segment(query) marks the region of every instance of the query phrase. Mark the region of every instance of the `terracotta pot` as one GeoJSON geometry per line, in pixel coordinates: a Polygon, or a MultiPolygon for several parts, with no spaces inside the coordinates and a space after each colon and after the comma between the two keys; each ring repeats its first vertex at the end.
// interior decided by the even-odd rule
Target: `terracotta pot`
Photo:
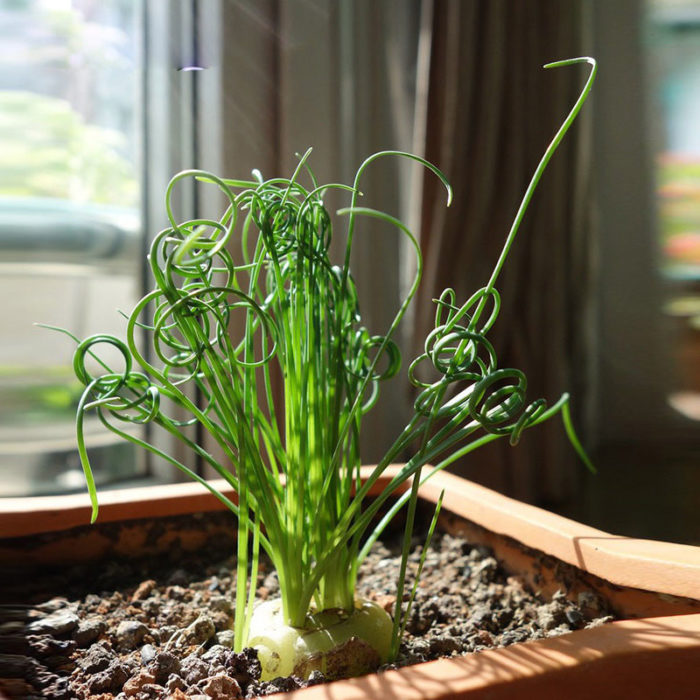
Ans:
{"type": "MultiPolygon", "coordinates": [[[[455,698],[627,698],[700,698],[700,547],[634,539],[612,535],[518,502],[453,475],[440,473],[421,488],[421,497],[432,504],[444,488],[442,527],[464,533],[473,541],[491,546],[507,571],[517,573],[546,594],[565,586],[569,596],[592,590],[604,598],[622,620],[604,626],[540,640],[315,687],[285,695],[303,700],[455,698]]],[[[160,521],[157,536],[145,532],[140,520],[223,509],[221,504],[198,485],[190,483],[101,493],[99,527],[89,527],[89,507],[85,495],[0,500],[1,539],[0,566],[6,571],[33,563],[65,563],[108,555],[160,549],[177,538],[182,546],[200,547],[207,533],[177,531],[171,520],[160,521]],[[118,530],[109,531],[110,523],[125,522],[118,530]]],[[[388,483],[392,469],[377,486],[388,483]]]]}

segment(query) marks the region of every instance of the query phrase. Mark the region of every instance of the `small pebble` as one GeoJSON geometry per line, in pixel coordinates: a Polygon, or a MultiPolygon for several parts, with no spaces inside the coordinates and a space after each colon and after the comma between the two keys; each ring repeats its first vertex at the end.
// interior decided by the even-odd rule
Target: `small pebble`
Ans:
{"type": "Polygon", "coordinates": [[[55,597],[51,599],[40,604],[36,606],[36,610],[45,613],[53,613],[61,609],[66,607],[68,604],[68,600],[64,597],[55,597]]]}
{"type": "Polygon", "coordinates": [[[229,648],[233,648],[234,644],[235,635],[232,630],[224,630],[216,633],[216,639],[218,644],[229,648]]]}
{"type": "Polygon", "coordinates": [[[156,656],[156,648],[150,644],[146,644],[141,647],[140,655],[141,657],[141,661],[144,666],[149,664],[156,656]]]}
{"type": "Polygon", "coordinates": [[[455,652],[461,651],[462,645],[459,640],[448,636],[436,637],[430,641],[430,647],[432,652],[441,655],[450,655],[455,652]]]}
{"type": "Polygon", "coordinates": [[[62,609],[54,612],[45,617],[32,621],[27,626],[27,631],[32,634],[48,634],[58,636],[69,633],[79,625],[79,617],[72,611],[68,609],[62,609]]]}
{"type": "Polygon", "coordinates": [[[312,671],[307,680],[309,686],[317,685],[325,682],[326,678],[324,674],[319,670],[312,671]]]}
{"type": "Polygon", "coordinates": [[[141,642],[149,630],[144,623],[132,620],[128,620],[120,623],[117,628],[116,635],[117,642],[122,649],[130,650],[136,648],[141,642]]]}
{"type": "Polygon", "coordinates": [[[476,636],[479,643],[486,646],[493,646],[493,639],[491,635],[488,631],[484,630],[480,630],[476,636]]]}
{"type": "Polygon", "coordinates": [[[501,639],[502,645],[507,645],[519,642],[524,641],[528,638],[528,634],[526,630],[520,629],[515,629],[506,632],[502,635],[501,639]]]}
{"type": "Polygon", "coordinates": [[[261,675],[261,665],[258,656],[257,650],[248,647],[239,653],[230,653],[224,663],[228,675],[234,678],[242,686],[246,685],[253,681],[257,681],[261,675]]]}
{"type": "Polygon", "coordinates": [[[171,585],[166,588],[165,595],[168,599],[179,601],[184,600],[186,595],[186,590],[184,587],[177,585],[171,585]]]}
{"type": "Polygon", "coordinates": [[[212,610],[226,613],[227,615],[233,614],[233,606],[232,602],[223,596],[212,596],[209,600],[209,606],[212,610]]]}
{"type": "Polygon", "coordinates": [[[191,700],[193,696],[187,696],[182,688],[168,688],[168,690],[171,694],[165,700],[191,700]]]}
{"type": "Polygon", "coordinates": [[[542,629],[551,631],[560,626],[566,619],[565,612],[562,606],[555,602],[553,602],[540,607],[537,612],[537,622],[542,629]]]}
{"type": "Polygon", "coordinates": [[[492,614],[490,609],[485,605],[476,605],[471,610],[469,621],[470,623],[479,628],[483,628],[490,627],[492,620],[492,614]]]}
{"type": "Polygon", "coordinates": [[[37,636],[29,635],[26,639],[31,650],[39,657],[44,657],[58,653],[70,653],[74,651],[76,647],[75,641],[71,640],[63,640],[57,639],[48,635],[43,635],[37,636]]]}
{"type": "Polygon", "coordinates": [[[578,594],[577,599],[578,605],[582,608],[587,609],[596,613],[600,612],[600,606],[598,597],[594,593],[587,591],[583,591],[578,594]]]}
{"type": "Polygon", "coordinates": [[[156,586],[156,582],[153,580],[146,580],[141,583],[137,588],[132,597],[132,601],[139,601],[144,600],[150,596],[156,586]]]}
{"type": "Polygon", "coordinates": [[[78,661],[78,664],[85,673],[92,674],[106,669],[116,658],[116,654],[104,644],[95,644],[89,648],[87,654],[78,661]]]}
{"type": "Polygon", "coordinates": [[[91,618],[80,621],[77,628],[73,633],[73,639],[79,647],[86,647],[97,639],[104,633],[106,626],[102,620],[97,618],[91,618]]]}
{"type": "Polygon", "coordinates": [[[577,628],[581,625],[583,621],[583,617],[579,611],[575,609],[568,609],[565,614],[568,622],[572,627],[577,628]]]}
{"type": "MultiPolygon", "coordinates": [[[[47,700],[74,700],[75,696],[70,687],[70,678],[54,676],[51,680],[50,684],[43,688],[43,697],[47,700]]],[[[17,697],[25,697],[20,695],[17,697]]]]}
{"type": "Polygon", "coordinates": [[[186,682],[178,675],[172,674],[167,680],[165,684],[166,689],[173,694],[177,690],[183,691],[187,690],[188,686],[186,682]]]}
{"type": "Polygon", "coordinates": [[[155,680],[154,676],[148,670],[143,670],[131,678],[124,684],[123,689],[127,696],[134,696],[141,692],[144,685],[150,684],[154,684],[155,680]]]}
{"type": "Polygon", "coordinates": [[[220,674],[209,678],[202,688],[203,692],[213,700],[234,700],[243,697],[240,686],[237,681],[224,674],[220,674]]]}
{"type": "Polygon", "coordinates": [[[173,654],[167,651],[159,651],[154,657],[149,666],[149,671],[154,675],[155,679],[158,684],[163,684],[173,675],[179,674],[181,670],[181,665],[179,659],[173,654]]]}
{"type": "Polygon", "coordinates": [[[277,691],[288,692],[298,689],[301,685],[300,679],[294,676],[288,677],[279,677],[269,681],[269,685],[277,691]]]}
{"type": "Polygon", "coordinates": [[[129,679],[129,673],[126,667],[119,662],[115,661],[106,669],[90,677],[87,683],[88,688],[92,694],[99,693],[121,689],[129,679]]]}
{"type": "Polygon", "coordinates": [[[202,644],[213,638],[216,632],[216,628],[210,617],[206,615],[201,615],[183,631],[183,639],[184,643],[192,645],[197,644],[202,644]]]}
{"type": "Polygon", "coordinates": [[[209,664],[194,655],[190,655],[181,661],[181,669],[180,674],[188,684],[193,685],[206,678],[209,673],[209,664]]]}

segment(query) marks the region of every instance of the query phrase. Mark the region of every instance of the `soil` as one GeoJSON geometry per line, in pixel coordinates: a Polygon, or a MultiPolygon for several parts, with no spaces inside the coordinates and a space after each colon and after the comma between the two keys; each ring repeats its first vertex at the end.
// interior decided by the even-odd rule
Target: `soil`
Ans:
{"type": "MultiPolygon", "coordinates": [[[[117,562],[101,568],[82,565],[41,582],[51,593],[38,600],[29,581],[25,582],[25,603],[0,606],[0,688],[13,698],[65,700],[226,700],[256,697],[326,681],[317,671],[306,681],[293,677],[259,682],[260,667],[254,650],[231,651],[233,612],[233,559],[173,553],[167,558],[117,562]]],[[[487,546],[471,544],[461,537],[436,533],[426,560],[397,665],[405,665],[560,634],[606,622],[613,616],[594,592],[579,593],[576,601],[568,600],[563,589],[548,599],[505,573],[487,546]]],[[[362,567],[358,593],[392,610],[400,557],[398,544],[378,544],[362,567]]],[[[277,594],[277,576],[263,560],[260,570],[259,595],[264,598],[277,594]]],[[[410,561],[415,572],[422,548],[417,542],[410,561]]]]}

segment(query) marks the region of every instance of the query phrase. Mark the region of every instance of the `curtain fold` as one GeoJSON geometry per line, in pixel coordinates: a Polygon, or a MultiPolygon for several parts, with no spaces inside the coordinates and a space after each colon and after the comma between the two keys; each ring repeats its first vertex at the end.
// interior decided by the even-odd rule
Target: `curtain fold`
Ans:
{"type": "MultiPolygon", "coordinates": [[[[455,189],[454,205],[445,211],[442,184],[418,168],[386,160],[369,169],[363,184],[367,205],[386,209],[418,227],[425,259],[424,278],[404,340],[406,365],[419,352],[434,320],[433,298],[450,285],[462,301],[487,281],[533,170],[585,80],[583,67],[541,71],[547,61],[580,55],[583,43],[585,2],[550,0],[425,0],[421,14],[418,0],[342,0],[316,0],[293,9],[275,0],[258,3],[225,1],[221,66],[243,66],[247,69],[222,71],[223,170],[240,174],[256,164],[267,173],[292,171],[295,152],[314,144],[313,165],[321,179],[349,180],[362,159],[374,151],[395,148],[421,152],[445,172],[455,189]],[[415,64],[428,68],[414,83],[415,64]],[[410,126],[414,117],[421,122],[412,139],[410,126]],[[417,48],[429,46],[427,61],[417,48]]],[[[524,369],[530,381],[529,399],[541,396],[553,401],[569,388],[575,397],[574,414],[580,427],[585,398],[588,281],[591,269],[588,213],[590,209],[587,155],[589,104],[550,164],[497,286],[503,297],[503,310],[489,337],[497,349],[500,365],[524,369]]],[[[521,498],[554,505],[572,493],[581,472],[557,420],[527,432],[516,450],[498,442],[491,451],[479,451],[458,468],[468,476],[521,498]]],[[[363,298],[363,316],[372,332],[384,333],[400,301],[400,288],[411,275],[412,260],[395,236],[365,220],[353,250],[353,266],[363,298]]],[[[383,399],[363,426],[363,458],[376,461],[404,425],[412,401],[399,381],[383,387],[383,399]]]]}
{"type": "MultiPolygon", "coordinates": [[[[512,0],[434,0],[432,10],[432,38],[424,154],[444,171],[456,191],[452,206],[446,210],[440,183],[428,176],[423,181],[420,233],[425,260],[425,273],[415,312],[414,349],[417,354],[434,322],[435,306],[432,302],[446,286],[454,288],[461,303],[487,282],[531,176],[549,142],[573,104],[586,78],[583,67],[571,67],[542,71],[545,62],[581,55],[584,31],[583,3],[539,0],[523,3],[512,0]]],[[[586,166],[588,105],[549,165],[523,223],[505,267],[496,285],[504,300],[499,318],[488,335],[497,350],[500,366],[523,369],[529,380],[528,400],[544,396],[553,404],[566,389],[575,394],[573,410],[580,427],[585,401],[585,350],[587,343],[587,292],[591,271],[588,170],[586,166]]],[[[526,432],[516,450],[502,440],[455,466],[461,473],[519,498],[549,504],[561,503],[574,492],[580,470],[558,419],[526,432]]]]}

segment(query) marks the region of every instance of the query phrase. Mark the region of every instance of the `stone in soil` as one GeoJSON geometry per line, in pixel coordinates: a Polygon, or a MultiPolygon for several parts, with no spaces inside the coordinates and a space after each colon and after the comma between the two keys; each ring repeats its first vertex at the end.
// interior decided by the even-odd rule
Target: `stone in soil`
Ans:
{"type": "Polygon", "coordinates": [[[80,656],[78,660],[78,665],[83,672],[87,674],[92,674],[106,669],[117,657],[116,653],[105,643],[92,645],[85,654],[80,656]]]}
{"type": "Polygon", "coordinates": [[[148,627],[142,622],[131,620],[120,622],[116,632],[116,640],[119,647],[124,650],[132,650],[141,643],[148,632],[148,627]]]}
{"type": "Polygon", "coordinates": [[[79,622],[77,629],[73,633],[73,638],[76,644],[81,647],[86,647],[100,637],[106,629],[105,623],[100,618],[89,618],[79,622]]]}
{"type": "Polygon", "coordinates": [[[207,679],[202,688],[204,694],[215,700],[235,700],[243,697],[240,686],[237,681],[224,674],[218,674],[207,679]]]}
{"type": "Polygon", "coordinates": [[[148,664],[148,668],[153,674],[157,683],[164,684],[171,675],[179,675],[181,668],[180,660],[176,655],[167,651],[161,651],[156,653],[152,661],[148,664]]]}
{"type": "Polygon", "coordinates": [[[62,609],[54,612],[45,617],[34,620],[27,625],[27,631],[31,634],[47,634],[55,636],[60,636],[69,633],[79,625],[79,618],[71,609],[62,609]]]}

